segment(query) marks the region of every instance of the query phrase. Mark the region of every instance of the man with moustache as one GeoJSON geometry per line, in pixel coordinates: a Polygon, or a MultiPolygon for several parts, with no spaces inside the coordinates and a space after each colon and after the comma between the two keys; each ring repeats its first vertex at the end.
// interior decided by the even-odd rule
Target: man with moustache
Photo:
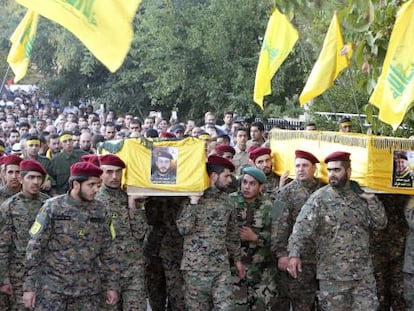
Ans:
{"type": "Polygon", "coordinates": [[[381,230],[387,225],[387,219],[383,205],[374,194],[370,194],[354,188],[350,183],[351,171],[350,153],[337,151],[324,158],[327,165],[329,184],[313,193],[302,208],[298,216],[289,240],[289,262],[286,270],[296,279],[302,271],[302,265],[303,255],[307,250],[309,239],[316,244],[317,274],[320,288],[318,297],[320,310],[333,310],[337,311],[354,310],[376,310],[378,306],[373,266],[369,249],[369,237],[371,229],[381,230]]]}
{"type": "Polygon", "coordinates": [[[22,187],[20,192],[16,194],[4,202],[0,207],[0,291],[5,294],[9,295],[10,310],[25,310],[21,300],[23,293],[24,271],[24,263],[26,247],[27,243],[30,238],[29,232],[30,226],[33,222],[37,213],[44,202],[50,197],[40,192],[42,184],[47,173],[43,167],[39,162],[32,160],[24,160],[20,162],[20,179],[22,187]]]}
{"type": "Polygon", "coordinates": [[[26,308],[44,310],[100,310],[101,294],[106,290],[107,299],[106,303],[112,305],[116,304],[118,299],[119,267],[116,250],[111,240],[116,234],[111,224],[110,212],[102,202],[95,200],[101,181],[102,169],[89,162],[74,163],[70,168],[69,189],[68,193],[46,201],[40,210],[29,232],[31,237],[27,246],[25,264],[25,276],[23,301],[26,308]]]}
{"type": "Polygon", "coordinates": [[[16,155],[12,154],[2,158],[2,163],[4,168],[3,171],[4,171],[5,185],[0,188],[0,204],[10,197],[17,193],[21,190],[21,186],[19,178],[20,172],[19,164],[23,159],[16,155]]]}
{"type": "Polygon", "coordinates": [[[250,164],[255,167],[261,169],[265,173],[266,177],[266,182],[264,186],[264,192],[273,197],[276,190],[280,187],[284,186],[287,182],[288,172],[282,175],[282,177],[278,176],[277,174],[272,171],[272,166],[271,149],[266,147],[261,147],[253,146],[249,149],[249,153],[248,155],[250,160],[250,164]]]}
{"type": "Polygon", "coordinates": [[[288,240],[300,210],[312,193],[319,189],[323,185],[314,178],[317,169],[316,164],[320,162],[312,153],[301,150],[295,150],[295,167],[296,179],[278,191],[275,201],[275,208],[272,215],[272,252],[274,256],[278,261],[278,265],[279,273],[277,278],[279,293],[274,307],[278,310],[283,311],[287,311],[291,310],[296,311],[314,310],[314,306],[317,288],[315,246],[311,240],[307,240],[305,250],[301,255],[302,263],[302,271],[296,279],[291,278],[286,270],[288,263],[288,240]]]}
{"type": "Polygon", "coordinates": [[[210,186],[201,197],[190,197],[190,204],[184,206],[177,220],[177,226],[180,233],[184,238],[183,251],[183,256],[181,264],[185,286],[185,301],[187,310],[231,310],[233,306],[233,299],[230,268],[229,262],[230,258],[234,261],[239,276],[242,280],[245,275],[244,267],[241,261],[240,242],[233,203],[225,191],[231,182],[231,175],[235,168],[230,160],[214,155],[210,155],[207,162],[207,171],[210,181],[210,186]]]}
{"type": "Polygon", "coordinates": [[[145,282],[143,247],[143,241],[146,230],[146,223],[144,210],[135,206],[129,206],[128,201],[128,195],[121,188],[122,171],[126,167],[124,162],[116,155],[112,154],[107,154],[99,157],[100,167],[103,171],[102,176],[102,185],[96,197],[100,201],[110,208],[113,226],[116,233],[116,238],[114,241],[120,263],[120,299],[117,306],[106,306],[102,309],[119,310],[146,310],[145,282]]]}

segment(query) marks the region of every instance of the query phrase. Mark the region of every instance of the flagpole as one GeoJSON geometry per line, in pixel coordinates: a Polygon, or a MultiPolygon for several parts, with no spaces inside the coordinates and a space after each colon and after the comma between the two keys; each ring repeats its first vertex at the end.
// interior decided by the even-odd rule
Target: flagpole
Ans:
{"type": "Polygon", "coordinates": [[[0,94],[2,93],[5,83],[6,80],[9,72],[10,70],[10,65],[8,65],[6,72],[2,80],[0,88],[0,94]]]}
{"type": "Polygon", "coordinates": [[[354,101],[354,102],[358,116],[359,125],[360,127],[361,133],[363,133],[363,128],[360,111],[358,105],[357,99],[356,97],[354,83],[351,71],[348,66],[348,69],[347,69],[350,80],[352,93],[354,101]]]}

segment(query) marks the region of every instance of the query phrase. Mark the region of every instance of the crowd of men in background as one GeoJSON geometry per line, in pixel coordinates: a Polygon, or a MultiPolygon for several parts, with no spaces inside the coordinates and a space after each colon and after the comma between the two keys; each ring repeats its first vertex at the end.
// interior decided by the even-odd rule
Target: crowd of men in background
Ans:
{"type": "MultiPolygon", "coordinates": [[[[366,194],[351,179],[351,155],[344,151],[332,153],[320,160],[308,150],[297,150],[295,154],[295,180],[288,179],[288,172],[279,176],[272,169],[272,154],[263,122],[235,122],[233,112],[225,112],[220,121],[214,112],[206,112],[201,125],[190,119],[185,122],[149,115],[142,120],[131,112],[120,115],[84,104],[60,106],[21,92],[12,99],[4,97],[0,100],[0,155],[2,188],[0,196],[0,310],[146,310],[148,302],[152,310],[388,310],[414,310],[414,255],[410,245],[404,253],[405,236],[412,240],[413,202],[404,196],[366,194]],[[206,169],[211,183],[202,196],[182,197],[146,197],[128,196],[122,188],[121,181],[125,163],[115,155],[96,156],[99,142],[122,140],[128,138],[182,138],[190,136],[204,140],[206,148],[206,169]],[[323,160],[327,164],[329,183],[325,186],[315,176],[318,163],[323,160]]],[[[339,123],[339,131],[348,132],[352,130],[350,119],[344,118],[339,123]]],[[[309,123],[305,130],[316,130],[315,124],[309,123]]]]}

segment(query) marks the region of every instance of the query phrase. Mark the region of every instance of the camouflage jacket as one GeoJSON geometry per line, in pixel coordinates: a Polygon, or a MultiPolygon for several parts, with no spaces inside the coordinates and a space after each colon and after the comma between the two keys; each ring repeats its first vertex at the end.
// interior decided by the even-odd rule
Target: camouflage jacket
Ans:
{"type": "MultiPolygon", "coordinates": [[[[288,240],[291,233],[297,217],[302,207],[306,202],[310,195],[322,186],[317,180],[307,181],[300,181],[296,179],[278,191],[275,200],[275,207],[272,213],[272,235],[271,239],[272,243],[272,252],[276,258],[284,257],[288,257],[288,240]]],[[[305,261],[315,262],[315,249],[313,241],[310,238],[304,241],[304,246],[303,248],[305,252],[301,253],[302,260],[305,261]]]]}
{"type": "Polygon", "coordinates": [[[276,266],[270,250],[270,244],[271,214],[273,203],[270,198],[263,194],[259,195],[254,202],[249,203],[245,201],[242,194],[240,192],[229,195],[234,200],[236,208],[236,214],[238,226],[240,228],[244,226],[250,227],[259,238],[257,241],[241,241],[242,262],[245,264],[261,264],[266,266],[271,265],[276,266]]]}
{"type": "Polygon", "coordinates": [[[223,271],[230,270],[229,261],[230,256],[235,261],[240,261],[240,242],[235,214],[234,204],[227,194],[212,187],[206,190],[197,205],[185,204],[177,220],[177,226],[180,233],[184,238],[183,253],[183,257],[181,265],[181,270],[204,271],[223,271]]]}
{"type": "Polygon", "coordinates": [[[111,219],[109,210],[99,201],[79,202],[66,194],[47,200],[37,215],[35,221],[30,230],[31,238],[27,246],[25,263],[26,275],[24,286],[24,291],[34,291],[35,285],[50,291],[72,297],[95,295],[101,292],[102,280],[106,280],[108,289],[118,290],[119,272],[119,264],[116,252],[111,241],[110,227],[111,219]]]}
{"type": "Polygon", "coordinates": [[[0,186],[0,204],[1,204],[9,198],[19,192],[20,191],[14,192],[13,190],[6,186],[2,186],[1,188],[0,186]]]}
{"type": "Polygon", "coordinates": [[[383,229],[387,223],[383,204],[375,197],[366,201],[353,191],[348,185],[342,188],[336,188],[328,185],[313,193],[303,207],[297,219],[290,237],[288,249],[290,257],[300,257],[305,251],[305,241],[309,238],[315,241],[317,254],[317,278],[324,280],[336,280],[345,281],[362,279],[367,275],[374,273],[369,248],[369,241],[370,229],[383,229]]]}
{"type": "Polygon", "coordinates": [[[100,201],[109,208],[112,220],[112,225],[114,229],[115,235],[113,243],[115,244],[119,257],[121,267],[128,267],[131,262],[143,262],[143,241],[146,230],[146,222],[144,210],[139,208],[131,209],[128,206],[128,197],[126,193],[120,189],[112,189],[104,185],[103,184],[95,198],[100,201]]]}
{"type": "Polygon", "coordinates": [[[49,197],[41,192],[35,196],[30,196],[20,192],[5,201],[0,207],[0,283],[2,284],[14,282],[9,279],[17,278],[21,283],[23,280],[23,274],[17,275],[16,271],[23,271],[22,267],[24,262],[27,244],[30,238],[29,231],[30,227],[34,221],[37,213],[42,205],[49,197]]]}
{"type": "Polygon", "coordinates": [[[406,241],[406,246],[405,250],[404,261],[403,272],[414,274],[414,197],[411,197],[408,202],[406,206],[404,211],[405,217],[407,221],[409,229],[406,241]]]}

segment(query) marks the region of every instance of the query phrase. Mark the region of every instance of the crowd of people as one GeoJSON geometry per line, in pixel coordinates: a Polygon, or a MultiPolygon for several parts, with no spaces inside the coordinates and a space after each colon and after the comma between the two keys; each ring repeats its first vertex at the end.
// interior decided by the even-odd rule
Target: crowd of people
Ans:
{"type": "MultiPolygon", "coordinates": [[[[414,310],[414,256],[410,242],[414,236],[413,218],[414,203],[407,196],[377,195],[364,192],[352,179],[351,153],[334,151],[323,159],[327,167],[329,182],[325,185],[314,176],[320,160],[309,150],[295,150],[295,178],[290,180],[287,173],[279,176],[272,169],[272,154],[263,123],[236,121],[232,112],[225,112],[221,121],[213,112],[205,112],[204,122],[169,120],[157,115],[140,119],[131,112],[120,115],[82,103],[62,107],[32,95],[17,93],[13,99],[3,97],[0,101],[0,161],[1,165],[0,216],[0,310],[147,310],[148,305],[154,310],[388,310],[414,310]],[[121,182],[126,163],[115,154],[97,155],[97,147],[100,142],[139,138],[180,139],[189,136],[206,141],[206,169],[210,184],[201,196],[145,197],[127,194],[121,182]],[[407,235],[407,250],[403,251],[407,235]]],[[[154,180],[171,180],[171,155],[161,151],[157,153],[154,180]]],[[[352,131],[352,125],[348,118],[339,122],[340,131],[352,131]]],[[[315,130],[315,124],[308,124],[306,130],[315,130]]]]}

